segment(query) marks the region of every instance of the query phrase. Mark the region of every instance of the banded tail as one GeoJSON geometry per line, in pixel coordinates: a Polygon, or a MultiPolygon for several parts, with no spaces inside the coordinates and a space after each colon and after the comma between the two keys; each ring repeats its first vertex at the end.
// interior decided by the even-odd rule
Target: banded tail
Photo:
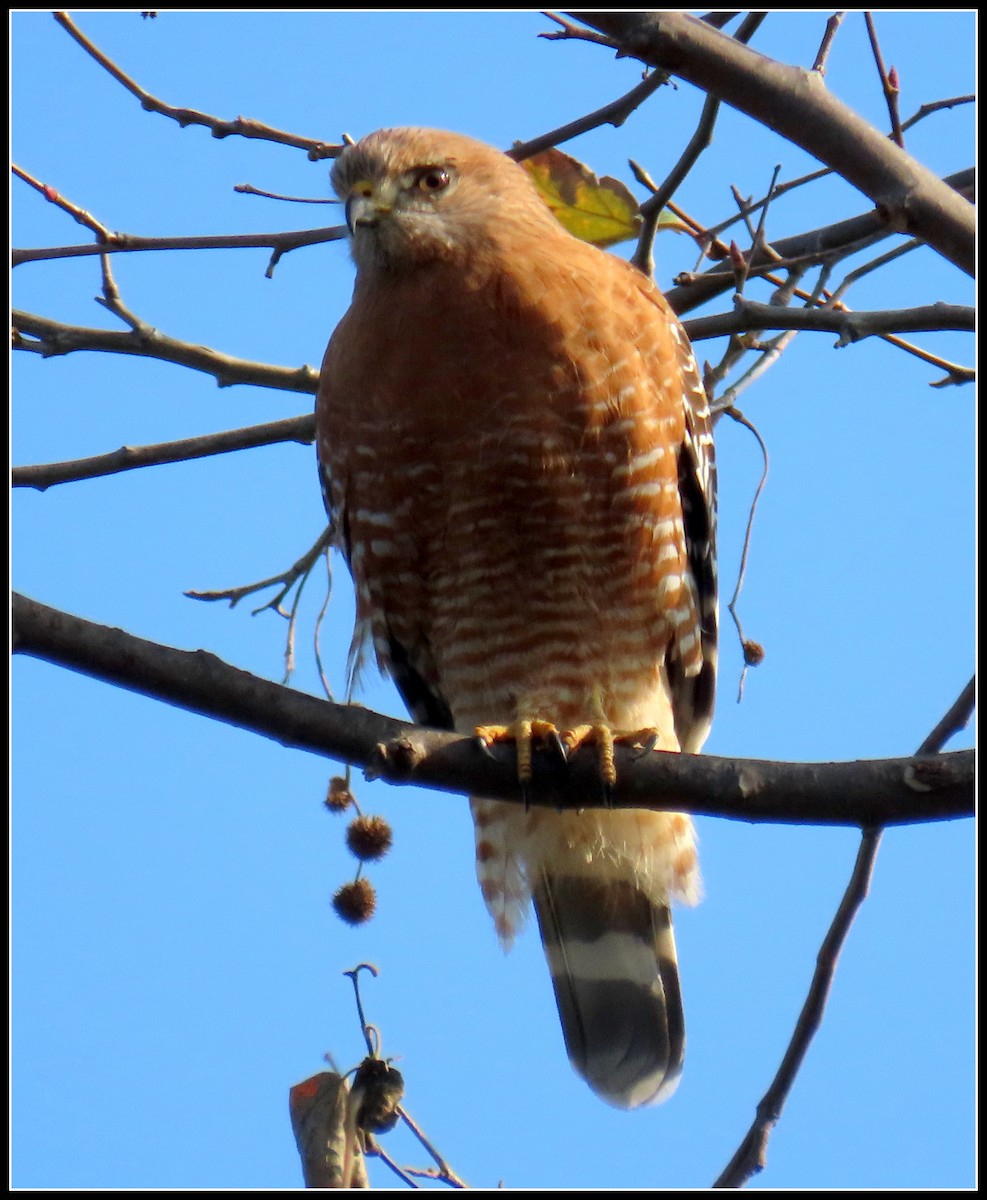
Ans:
{"type": "Polygon", "coordinates": [[[632,882],[552,874],[543,871],[533,891],[534,906],[550,971],[569,1058],[575,1069],[601,1098],[617,1107],[629,1109],[666,1100],[678,1084],[684,1060],[685,1028],[670,908],[652,900],[632,882]]]}

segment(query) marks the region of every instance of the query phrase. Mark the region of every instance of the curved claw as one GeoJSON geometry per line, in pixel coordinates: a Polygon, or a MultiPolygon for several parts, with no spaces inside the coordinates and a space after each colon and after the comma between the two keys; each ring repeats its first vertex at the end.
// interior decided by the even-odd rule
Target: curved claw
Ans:
{"type": "Polygon", "coordinates": [[[568,762],[568,748],[561,733],[553,727],[545,736],[547,741],[552,750],[556,753],[560,761],[564,764],[568,762]]]}
{"type": "Polygon", "coordinates": [[[486,728],[482,730],[477,729],[474,739],[477,746],[489,759],[495,759],[496,757],[491,748],[494,739],[490,739],[489,732],[486,728]]]}
{"type": "Polygon", "coordinates": [[[587,744],[595,744],[598,748],[598,759],[600,772],[603,782],[611,788],[616,781],[616,770],[614,760],[614,743],[615,739],[613,731],[605,724],[582,725],[564,733],[564,737],[570,753],[587,744]]]}
{"type": "Polygon", "coordinates": [[[554,725],[541,719],[520,719],[508,725],[478,726],[475,731],[475,739],[480,749],[490,757],[495,757],[491,752],[491,745],[501,741],[513,741],[516,747],[518,780],[525,786],[532,780],[532,752],[534,742],[539,739],[545,741],[556,751],[563,762],[567,761],[567,752],[562,736],[554,725]]]}
{"type": "Polygon", "coordinates": [[[633,744],[635,757],[640,757],[658,748],[658,744],[660,737],[659,730],[655,728],[646,728],[635,731],[619,733],[614,735],[615,744],[633,744]]]}

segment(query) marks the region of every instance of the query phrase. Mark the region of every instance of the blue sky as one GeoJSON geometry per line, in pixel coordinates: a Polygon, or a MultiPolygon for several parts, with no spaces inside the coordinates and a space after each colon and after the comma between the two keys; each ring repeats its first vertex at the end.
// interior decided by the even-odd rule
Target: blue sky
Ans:
{"type": "MultiPolygon", "coordinates": [[[[707,1187],[732,1154],[783,1051],[858,847],[854,831],[700,821],[705,902],[676,916],[690,1046],[681,1088],[663,1108],[628,1115],[605,1108],[569,1070],[537,937],[531,931],[505,961],[476,890],[465,800],[359,782],[360,804],[392,821],[396,846],[373,874],[381,910],[371,925],[352,931],[333,917],[329,897],[354,871],[339,821],[320,808],[333,764],[34,660],[13,662],[12,1181],[19,1188],[294,1188],[301,1178],[286,1111],[289,1086],[322,1068],[324,1053],[351,1067],[362,1050],[346,969],[369,959],[381,976],[363,985],[366,1010],[407,1079],[407,1106],[458,1172],[476,1187],[707,1187]]],[[[768,441],[772,472],[759,510],[740,614],[768,655],[735,704],[741,657],[725,612],[718,715],[706,750],[717,755],[828,761],[907,754],[921,742],[970,677],[973,659],[973,389],[929,389],[940,372],[876,340],[835,351],[832,336],[803,334],[740,403],[768,441]]],[[[970,821],[889,831],[871,891],[841,961],[829,1009],[753,1187],[971,1187],[974,1177],[974,852],[970,821]]],[[[632,88],[641,68],[598,47],[537,39],[550,23],[537,13],[164,13],[152,22],[133,14],[81,13],[79,26],[159,98],[228,118],[241,114],[327,142],[400,123],[453,128],[504,147],[569,121],[632,88]]],[[[249,583],[287,567],[325,524],[312,448],[284,445],[14,495],[12,523],[14,586],[43,602],[172,646],[203,649],[266,678],[281,678],[285,625],[278,617],[186,600],[183,590],[249,583]]],[[[284,147],[210,135],[145,112],[43,13],[12,14],[14,160],[116,229],[147,235],[217,234],[332,224],[335,210],[292,207],[232,193],[241,181],[284,194],[328,195],[328,167],[284,147]]],[[[256,388],[217,389],[212,379],[165,363],[80,354],[45,361],[22,353],[13,362],[12,438],[16,464],[66,459],[298,415],[309,398],[256,388]]],[[[268,281],[263,250],[116,256],[115,276],[128,306],[164,332],[246,358],[315,366],[348,300],[353,270],[340,243],[289,254],[268,281]]],[[[975,17],[960,12],[880,14],[881,50],[901,76],[902,112],[974,89],[975,17]]],[[[783,179],[812,168],[811,160],[745,118],[724,111],[711,147],[676,199],[708,224],[733,211],[729,186],[761,196],[780,161],[783,179]]],[[[685,84],[663,89],[620,129],[593,132],[566,147],[597,170],[631,181],[628,156],[662,178],[691,134],[703,97],[685,84]]],[[[15,304],[70,322],[118,327],[92,300],[100,285],[94,258],[18,267],[15,304]]],[[[861,281],[847,299],[856,308],[973,301],[969,282],[924,249],[861,281]]],[[[719,424],[721,577],[731,591],[761,457],[743,429],[719,424]]],[[[830,52],[827,86],[883,129],[888,120],[860,13],[849,15],[830,52]]],[[[836,180],[788,195],[769,214],[768,237],[784,236],[867,210],[867,199],[836,180]]],[[[974,161],[971,107],[932,116],[908,134],[909,150],[942,175],[974,161]]],[[[16,246],[82,242],[89,234],[16,180],[11,195],[16,246]]],[[[772,13],[752,44],[789,63],[812,64],[825,15],[772,13]]],[[[341,688],[352,613],[346,569],[337,561],[323,648],[335,686],[341,688]]],[[[313,577],[302,605],[296,686],[319,692],[309,647],[323,583],[313,577]]],[[[668,232],[658,242],[659,283],[695,263],[685,239],[668,232]]],[[[970,338],[950,333],[915,339],[957,362],[971,362],[970,338]]],[[[370,672],[361,703],[403,716],[396,692],[370,672]]],[[[399,1132],[388,1143],[400,1162],[424,1159],[399,1132]]]]}

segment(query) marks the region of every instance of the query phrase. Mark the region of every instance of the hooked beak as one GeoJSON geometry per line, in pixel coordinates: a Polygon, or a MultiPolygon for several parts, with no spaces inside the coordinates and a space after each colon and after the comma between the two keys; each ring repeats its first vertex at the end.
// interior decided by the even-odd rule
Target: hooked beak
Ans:
{"type": "Polygon", "coordinates": [[[358,227],[373,226],[380,218],[389,214],[393,207],[388,197],[382,195],[382,189],[365,184],[361,184],[356,187],[346,199],[344,209],[346,225],[352,238],[358,227]]]}

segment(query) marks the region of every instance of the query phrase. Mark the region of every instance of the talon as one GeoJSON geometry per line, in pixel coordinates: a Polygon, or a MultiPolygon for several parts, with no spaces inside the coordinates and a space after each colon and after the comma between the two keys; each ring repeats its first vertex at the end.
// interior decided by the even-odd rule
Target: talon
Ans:
{"type": "Polygon", "coordinates": [[[518,780],[524,786],[532,780],[532,760],[533,742],[536,738],[548,741],[565,758],[565,749],[558,731],[552,723],[539,719],[521,719],[509,725],[478,726],[475,731],[476,740],[481,749],[490,756],[490,746],[499,741],[513,741],[516,747],[518,780]]]}
{"type": "Polygon", "coordinates": [[[579,726],[564,733],[563,738],[570,752],[579,748],[586,744],[596,744],[598,748],[598,757],[600,772],[603,782],[611,787],[616,783],[616,771],[614,759],[614,733],[609,727],[603,724],[579,726]]]}
{"type": "Polygon", "coordinates": [[[511,725],[485,725],[476,727],[475,736],[478,746],[491,758],[496,757],[491,752],[491,747],[499,742],[511,741],[515,743],[518,757],[518,775],[520,779],[530,778],[530,722],[518,722],[511,725]]]}
{"type": "Polygon", "coordinates": [[[660,736],[658,729],[654,728],[646,728],[635,731],[614,734],[614,744],[627,744],[633,747],[635,757],[641,757],[657,748],[660,736]]]}
{"type": "Polygon", "coordinates": [[[481,729],[477,728],[475,735],[475,742],[477,746],[488,758],[493,759],[496,757],[491,749],[492,742],[497,739],[489,738],[487,728],[481,729]]]}
{"type": "Polygon", "coordinates": [[[545,735],[548,742],[553,751],[557,754],[561,762],[566,763],[568,760],[568,749],[562,736],[558,730],[553,727],[550,732],[545,735]]]}

